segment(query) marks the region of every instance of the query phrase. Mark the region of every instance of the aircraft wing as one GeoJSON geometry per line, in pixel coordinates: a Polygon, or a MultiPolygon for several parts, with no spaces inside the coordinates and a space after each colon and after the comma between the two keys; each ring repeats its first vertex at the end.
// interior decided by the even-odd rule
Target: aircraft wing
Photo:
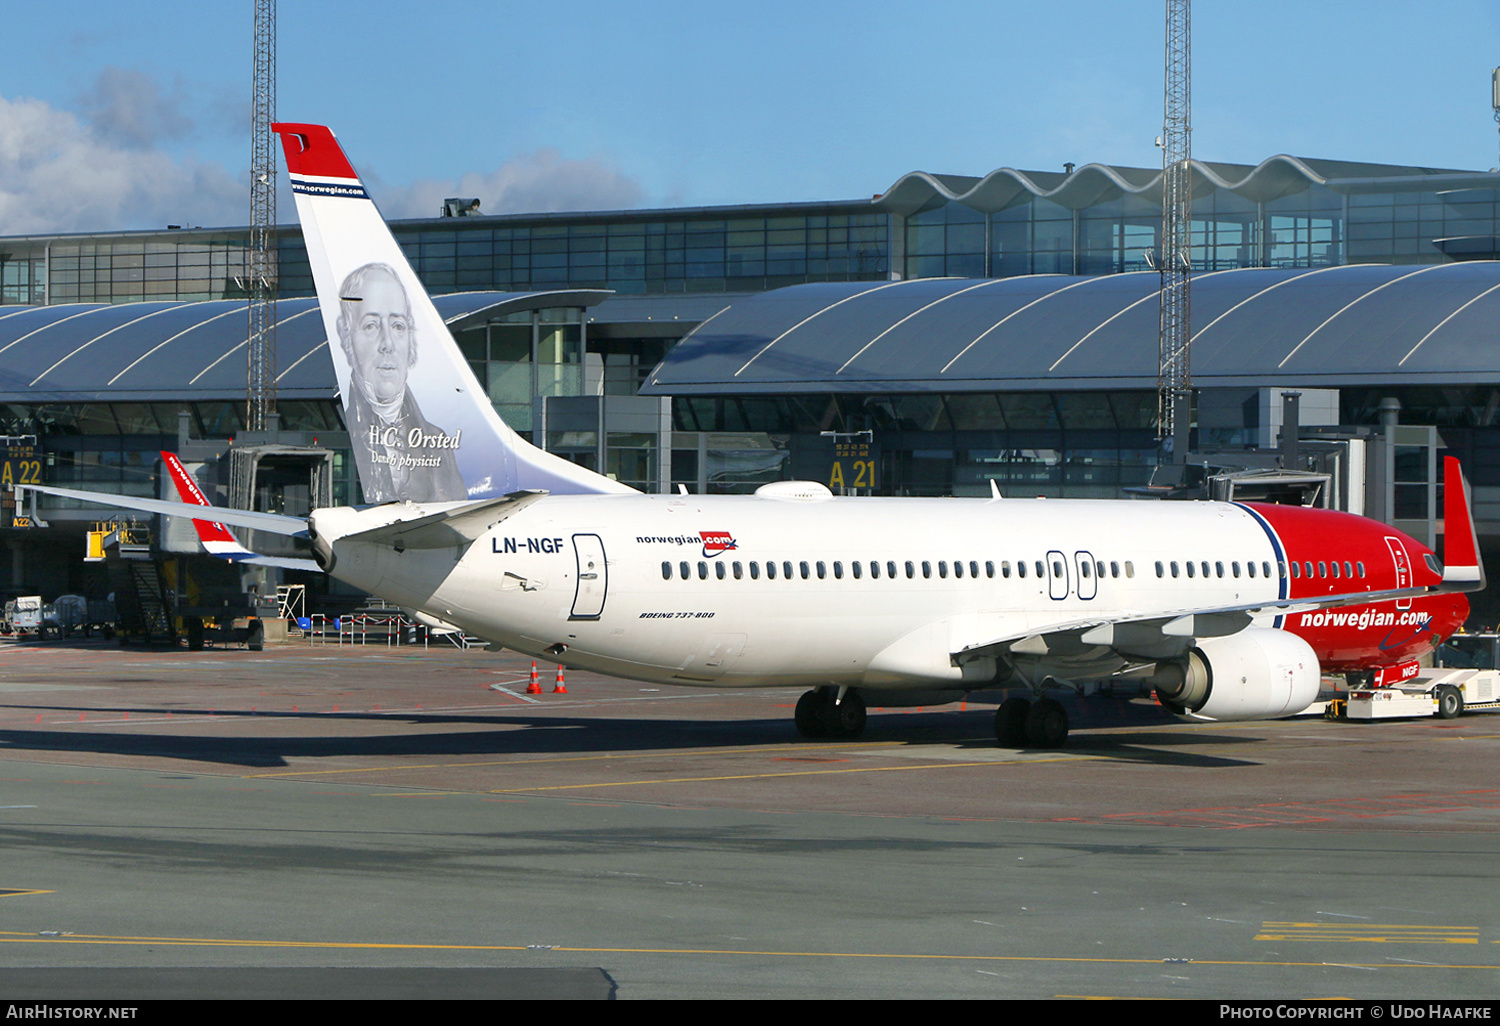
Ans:
{"type": "Polygon", "coordinates": [[[964,647],[952,653],[953,660],[961,663],[977,657],[1009,654],[1038,656],[1095,646],[1111,647],[1123,654],[1137,654],[1147,658],[1164,645],[1178,647],[1187,639],[1231,636],[1248,627],[1256,616],[1294,614],[1347,606],[1365,605],[1444,592],[1469,589],[1439,585],[1258,602],[1227,606],[1189,608],[1124,615],[1110,618],[1074,619],[1030,627],[964,647]]]}
{"type": "Polygon", "coordinates": [[[1481,561],[1465,483],[1457,458],[1445,457],[1444,490],[1444,563],[1440,583],[1396,589],[1351,592],[1222,606],[1177,609],[1096,619],[1076,619],[1028,627],[961,647],[950,655],[956,665],[982,657],[1008,654],[1040,656],[1101,646],[1150,659],[1151,654],[1182,645],[1186,639],[1232,636],[1247,627],[1257,615],[1289,615],[1341,607],[1366,605],[1443,593],[1480,591],[1486,586],[1486,575],[1481,561]]]}

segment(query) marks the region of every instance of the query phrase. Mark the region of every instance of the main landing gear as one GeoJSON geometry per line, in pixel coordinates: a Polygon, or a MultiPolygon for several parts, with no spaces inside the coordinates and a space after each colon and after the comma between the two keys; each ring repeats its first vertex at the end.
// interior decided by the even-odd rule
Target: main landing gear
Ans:
{"type": "Polygon", "coordinates": [[[824,686],[805,693],[798,700],[795,710],[795,724],[800,735],[810,739],[851,739],[860,736],[866,724],[866,706],[856,690],[846,689],[840,701],[838,696],[839,688],[824,686]]]}
{"type": "Polygon", "coordinates": [[[1069,719],[1065,708],[1055,699],[1043,698],[1035,702],[1019,697],[1006,698],[997,710],[995,721],[996,736],[1000,745],[1006,747],[1056,748],[1063,745],[1069,730],[1069,719]]]}

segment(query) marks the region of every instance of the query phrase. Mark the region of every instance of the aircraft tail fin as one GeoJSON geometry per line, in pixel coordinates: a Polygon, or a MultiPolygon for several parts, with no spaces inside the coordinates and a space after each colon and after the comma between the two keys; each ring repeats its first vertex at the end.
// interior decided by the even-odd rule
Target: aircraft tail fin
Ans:
{"type": "Polygon", "coordinates": [[[544,490],[554,493],[629,493],[635,490],[530,445],[504,423],[470,370],[468,363],[330,130],[318,125],[282,123],[272,126],[281,137],[355,458],[366,501],[455,501],[496,497],[523,490],[544,490]]]}
{"type": "Polygon", "coordinates": [[[1465,482],[1458,459],[1448,455],[1445,459],[1444,474],[1444,523],[1443,584],[1457,586],[1454,590],[1469,591],[1483,590],[1486,585],[1486,575],[1479,554],[1476,530],[1472,516],[1465,482]]]}

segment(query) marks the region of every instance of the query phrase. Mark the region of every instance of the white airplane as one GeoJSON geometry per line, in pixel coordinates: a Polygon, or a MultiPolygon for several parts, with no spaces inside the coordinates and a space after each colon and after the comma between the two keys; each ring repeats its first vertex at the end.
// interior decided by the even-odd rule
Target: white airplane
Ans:
{"type": "MultiPolygon", "coordinates": [[[[737,688],[808,685],[794,716],[803,736],[849,738],[864,729],[866,705],[936,704],[994,686],[1025,688],[1035,699],[1009,697],[995,714],[1001,744],[1055,747],[1066,738],[1069,718],[1054,692],[1090,693],[1123,678],[1153,688],[1164,707],[1195,718],[1237,720],[1292,716],[1316,699],[1323,670],[1399,678],[1461,625],[1484,575],[1458,462],[1446,463],[1446,567],[1417,540],[1376,522],[1334,511],[1245,503],[982,499],[836,498],[818,482],[778,482],[747,496],[644,495],[527,444],[501,421],[333,136],[325,126],[280,124],[281,134],[362,484],[374,506],[323,508],[302,519],[213,507],[218,522],[309,537],[318,564],[345,582],[524,654],[644,682],[737,688]]],[[[38,486],[40,491],[190,517],[204,508],[38,486]]]]}

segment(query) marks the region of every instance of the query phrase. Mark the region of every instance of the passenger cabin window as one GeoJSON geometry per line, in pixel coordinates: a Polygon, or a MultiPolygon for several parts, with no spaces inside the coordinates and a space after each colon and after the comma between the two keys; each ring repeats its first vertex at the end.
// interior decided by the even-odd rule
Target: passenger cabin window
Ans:
{"type": "Polygon", "coordinates": [[[1355,563],[1360,578],[1366,578],[1366,568],[1362,561],[1359,561],[1355,563]]]}
{"type": "MultiPolygon", "coordinates": [[[[858,561],[853,561],[851,565],[852,574],[855,580],[861,579],[862,573],[862,564],[858,561]]],[[[838,571],[838,565],[836,562],[835,566],[836,574],[838,571]]],[[[874,568],[874,564],[872,564],[872,569],[874,568]]]]}
{"type": "Polygon", "coordinates": [[[1120,575],[1120,569],[1118,561],[1110,561],[1110,569],[1111,577],[1117,579],[1120,575]]]}
{"type": "MultiPolygon", "coordinates": [[[[986,577],[992,579],[995,575],[995,565],[993,561],[986,561],[985,565],[986,569],[986,577]]],[[[1009,577],[1008,568],[1005,576],[1009,577]]]]}
{"type": "Polygon", "coordinates": [[[1126,561],[1124,565],[1125,569],[1125,574],[1127,578],[1133,578],[1134,574],[1133,561],[1126,561]]]}
{"type": "Polygon", "coordinates": [[[911,561],[905,561],[905,567],[906,577],[909,579],[915,579],[915,564],[911,561]]]}
{"type": "Polygon", "coordinates": [[[930,579],[931,575],[931,562],[923,560],[922,563],[922,574],[925,579],[930,579]]]}
{"type": "Polygon", "coordinates": [[[1231,570],[1234,578],[1239,578],[1241,573],[1241,567],[1239,561],[1231,561],[1231,570]]]}
{"type": "Polygon", "coordinates": [[[826,579],[826,564],[822,561],[818,561],[816,564],[816,569],[818,580],[826,579]]]}
{"type": "Polygon", "coordinates": [[[685,562],[680,562],[679,566],[681,579],[686,580],[690,578],[691,574],[689,563],[685,562]]]}
{"type": "Polygon", "coordinates": [[[664,561],[662,564],[662,574],[663,580],[671,580],[673,575],[670,561],[664,561]]]}
{"type": "Polygon", "coordinates": [[[1156,575],[1159,579],[1164,577],[1164,567],[1162,561],[1155,561],[1155,567],[1156,575]]]}
{"type": "Polygon", "coordinates": [[[1044,577],[1046,572],[1042,561],[1038,560],[1034,565],[1035,573],[1038,578],[1044,577]]]}
{"type": "Polygon", "coordinates": [[[964,575],[964,567],[962,562],[955,560],[953,566],[954,577],[957,579],[961,579],[964,575]]]}
{"type": "Polygon", "coordinates": [[[708,572],[707,563],[703,561],[699,561],[697,565],[698,571],[698,576],[700,580],[706,580],[708,576],[708,572]]]}
{"type": "Polygon", "coordinates": [[[1007,560],[1001,562],[1001,570],[1002,578],[1009,579],[1011,575],[1011,563],[1007,560]]]}
{"type": "Polygon", "coordinates": [[[750,571],[751,580],[758,580],[760,576],[759,564],[758,561],[751,561],[749,565],[750,571]]]}
{"type": "Polygon", "coordinates": [[[1326,563],[1323,561],[1319,561],[1317,565],[1318,567],[1318,574],[1319,578],[1324,578],[1328,577],[1326,563]]]}
{"type": "MultiPolygon", "coordinates": [[[[978,562],[970,560],[969,565],[970,574],[971,578],[979,578],[978,562]]],[[[993,564],[987,564],[990,568],[989,576],[993,577],[993,564]]]]}
{"type": "Polygon", "coordinates": [[[1192,579],[1195,575],[1195,564],[1191,561],[1187,561],[1185,567],[1187,576],[1192,579]]]}
{"type": "Polygon", "coordinates": [[[734,579],[738,580],[742,579],[742,565],[739,561],[735,561],[732,566],[734,579]]]}
{"type": "Polygon", "coordinates": [[[766,575],[768,580],[774,580],[777,576],[777,564],[769,560],[766,565],[766,575]]]}
{"type": "Polygon", "coordinates": [[[877,561],[871,561],[870,566],[870,575],[872,579],[878,579],[880,576],[880,563],[877,561]]]}
{"type": "Polygon", "coordinates": [[[717,579],[724,580],[726,576],[726,568],[724,562],[715,562],[715,572],[717,579]]]}
{"type": "Polygon", "coordinates": [[[843,579],[843,565],[841,561],[833,561],[833,572],[835,579],[843,579]]]}
{"type": "Polygon", "coordinates": [[[1256,575],[1256,565],[1252,562],[1247,562],[1247,573],[1250,578],[1254,578],[1256,575]]]}
{"type": "MultiPolygon", "coordinates": [[[[896,562],[892,561],[887,561],[886,563],[887,577],[894,580],[897,576],[896,562]]],[[[908,569],[910,568],[910,563],[907,563],[908,569]]]]}
{"type": "Polygon", "coordinates": [[[1025,578],[1027,575],[1027,564],[1023,561],[1017,561],[1017,573],[1019,578],[1025,578]]]}
{"type": "Polygon", "coordinates": [[[788,561],[783,561],[781,565],[784,579],[791,580],[793,576],[792,562],[788,561]]]}
{"type": "Polygon", "coordinates": [[[1174,579],[1179,576],[1179,565],[1177,561],[1171,561],[1170,565],[1171,575],[1174,579]]]}
{"type": "Polygon", "coordinates": [[[1224,565],[1222,561],[1215,561],[1215,568],[1216,576],[1222,579],[1225,575],[1224,565]]]}
{"type": "Polygon", "coordinates": [[[1336,561],[1331,564],[1331,577],[1335,579],[1340,577],[1340,564],[1336,561]]]}
{"type": "Polygon", "coordinates": [[[809,564],[805,561],[800,561],[799,566],[801,577],[803,580],[810,578],[810,571],[809,564]]]}

